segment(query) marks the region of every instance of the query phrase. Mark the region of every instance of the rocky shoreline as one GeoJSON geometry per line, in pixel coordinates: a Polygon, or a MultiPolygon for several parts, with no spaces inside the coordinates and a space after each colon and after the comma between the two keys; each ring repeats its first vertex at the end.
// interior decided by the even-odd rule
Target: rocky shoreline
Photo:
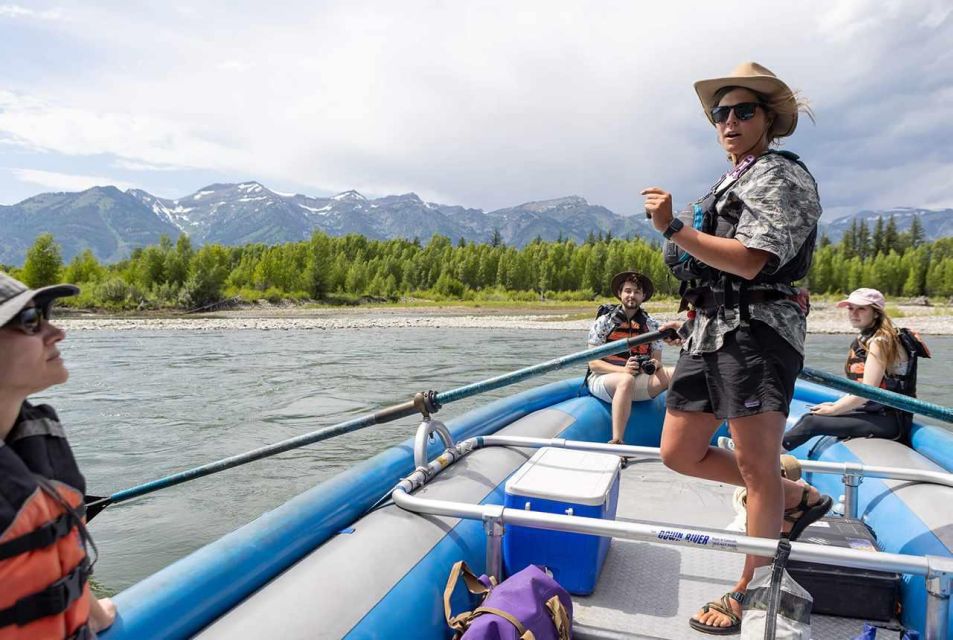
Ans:
{"type": "MultiPolygon", "coordinates": [[[[57,324],[69,331],[183,330],[200,331],[253,330],[304,330],[387,329],[413,327],[467,329],[507,329],[587,331],[591,322],[583,306],[577,309],[484,309],[469,307],[434,307],[341,308],[315,309],[295,307],[255,308],[201,315],[187,315],[167,317],[131,317],[79,314],[57,319],[57,324]]],[[[894,319],[898,326],[907,326],[927,335],[953,335],[953,308],[901,305],[894,319]]],[[[828,303],[815,304],[808,319],[809,333],[836,334],[852,334],[844,311],[828,303]]],[[[672,308],[653,309],[650,305],[649,312],[661,322],[679,318],[672,308]]]]}

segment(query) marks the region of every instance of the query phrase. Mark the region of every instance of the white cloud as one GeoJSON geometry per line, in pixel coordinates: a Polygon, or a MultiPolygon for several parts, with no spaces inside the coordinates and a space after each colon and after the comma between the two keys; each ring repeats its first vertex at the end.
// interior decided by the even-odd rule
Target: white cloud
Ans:
{"type": "Polygon", "coordinates": [[[13,4],[2,4],[0,7],[0,18],[4,17],[11,18],[33,18],[43,20],[58,20],[62,18],[62,13],[58,10],[46,10],[40,11],[13,4]]]}
{"type": "MultiPolygon", "coordinates": [[[[702,4],[551,1],[459,3],[407,2],[302,3],[278,13],[254,3],[231,3],[228,9],[196,2],[188,13],[160,6],[123,5],[122,9],[84,4],[71,5],[67,34],[98,53],[95,62],[70,75],[35,74],[0,95],[0,135],[24,147],[73,156],[114,155],[143,167],[194,168],[335,191],[353,188],[379,194],[413,190],[428,198],[488,208],[574,192],[619,211],[639,210],[637,191],[648,183],[668,187],[681,204],[704,191],[724,164],[690,85],[696,78],[720,75],[746,58],[760,60],[810,97],[818,117],[817,126],[803,125],[787,147],[802,153],[822,181],[822,193],[840,205],[849,196],[858,207],[877,206],[894,193],[863,166],[906,161],[894,151],[919,147],[950,134],[943,104],[944,88],[953,85],[950,11],[945,0],[883,2],[875,12],[858,0],[787,4],[754,10],[749,0],[702,4]],[[866,182],[849,184],[847,174],[866,182]]],[[[931,201],[953,201],[953,184],[931,188],[931,201]]],[[[933,168],[950,165],[950,153],[930,158],[933,168]]]]}
{"type": "Polygon", "coordinates": [[[177,171],[183,168],[178,166],[162,165],[156,164],[122,158],[118,158],[110,164],[115,168],[131,171],[150,172],[177,171]]]}
{"type": "Polygon", "coordinates": [[[81,191],[96,186],[106,186],[111,185],[124,190],[132,187],[133,185],[110,177],[100,176],[79,175],[31,169],[18,168],[10,170],[14,177],[22,182],[38,185],[46,189],[57,191],[81,191]]]}

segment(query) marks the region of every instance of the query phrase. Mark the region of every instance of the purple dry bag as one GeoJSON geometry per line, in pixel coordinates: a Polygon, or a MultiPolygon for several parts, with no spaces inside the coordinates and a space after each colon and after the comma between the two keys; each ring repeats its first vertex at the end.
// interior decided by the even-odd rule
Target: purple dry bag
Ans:
{"type": "Polygon", "coordinates": [[[448,624],[456,632],[454,637],[466,640],[568,640],[571,636],[572,604],[569,594],[551,577],[534,565],[530,565],[499,584],[485,575],[476,578],[464,562],[460,561],[453,565],[444,594],[445,613],[448,624]],[[452,616],[450,600],[457,583],[462,576],[470,593],[480,596],[482,602],[476,609],[452,616]]]}

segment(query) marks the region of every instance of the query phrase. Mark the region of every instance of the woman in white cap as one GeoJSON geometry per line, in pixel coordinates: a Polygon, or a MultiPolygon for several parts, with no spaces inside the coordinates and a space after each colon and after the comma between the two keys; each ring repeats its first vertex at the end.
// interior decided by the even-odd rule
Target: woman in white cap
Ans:
{"type": "MultiPolygon", "coordinates": [[[[836,306],[847,309],[849,322],[859,333],[851,344],[845,366],[845,375],[853,381],[916,397],[917,361],[918,357],[930,357],[929,350],[917,334],[905,328],[897,329],[886,312],[884,295],[876,289],[861,288],[854,291],[836,306]]],[[[846,395],[834,402],[826,402],[813,406],[785,435],[782,446],[790,451],[816,436],[827,435],[842,438],[874,437],[898,440],[906,438],[913,415],[854,395],[846,395]]]]}
{"type": "Polygon", "coordinates": [[[26,398],[67,380],[68,375],[57,345],[66,337],[63,331],[49,322],[51,305],[56,298],[75,295],[79,290],[71,285],[59,285],[33,290],[8,275],[0,273],[0,585],[0,638],[87,638],[112,624],[116,609],[110,600],[93,598],[88,582],[93,562],[88,551],[96,551],[83,523],[85,480],[79,471],[56,413],[47,405],[32,405],[26,398]]]}
{"type": "MultiPolygon", "coordinates": [[[[816,185],[805,165],[793,153],[772,151],[772,145],[795,131],[801,104],[790,87],[761,65],[745,62],[726,77],[698,81],[694,88],[732,168],[685,215],[674,217],[671,194],[658,186],[643,189],[645,210],[655,228],[666,237],[666,261],[675,276],[685,282],[683,303],[689,310],[688,322],[666,325],[679,328],[683,348],[670,386],[661,445],[665,465],[686,475],[747,487],[747,534],[771,539],[783,534],[793,539],[830,509],[833,500],[814,489],[780,477],[781,441],[797,376],[803,364],[806,319],[794,283],[809,271],[821,210],[816,185]],[[735,445],[734,452],[711,446],[712,435],[727,420],[735,445]]],[[[748,555],[741,577],[728,593],[702,607],[689,622],[694,629],[719,636],[738,632],[742,602],[755,568],[771,560],[748,555]]]]}

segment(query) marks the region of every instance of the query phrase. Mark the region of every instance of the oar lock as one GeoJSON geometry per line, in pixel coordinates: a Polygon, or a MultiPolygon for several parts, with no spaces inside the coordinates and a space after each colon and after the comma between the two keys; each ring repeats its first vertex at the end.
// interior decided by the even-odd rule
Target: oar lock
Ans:
{"type": "Polygon", "coordinates": [[[413,398],[413,405],[416,410],[419,411],[425,420],[429,419],[431,414],[438,412],[442,405],[437,401],[437,391],[431,390],[423,392],[417,392],[413,398]]]}

